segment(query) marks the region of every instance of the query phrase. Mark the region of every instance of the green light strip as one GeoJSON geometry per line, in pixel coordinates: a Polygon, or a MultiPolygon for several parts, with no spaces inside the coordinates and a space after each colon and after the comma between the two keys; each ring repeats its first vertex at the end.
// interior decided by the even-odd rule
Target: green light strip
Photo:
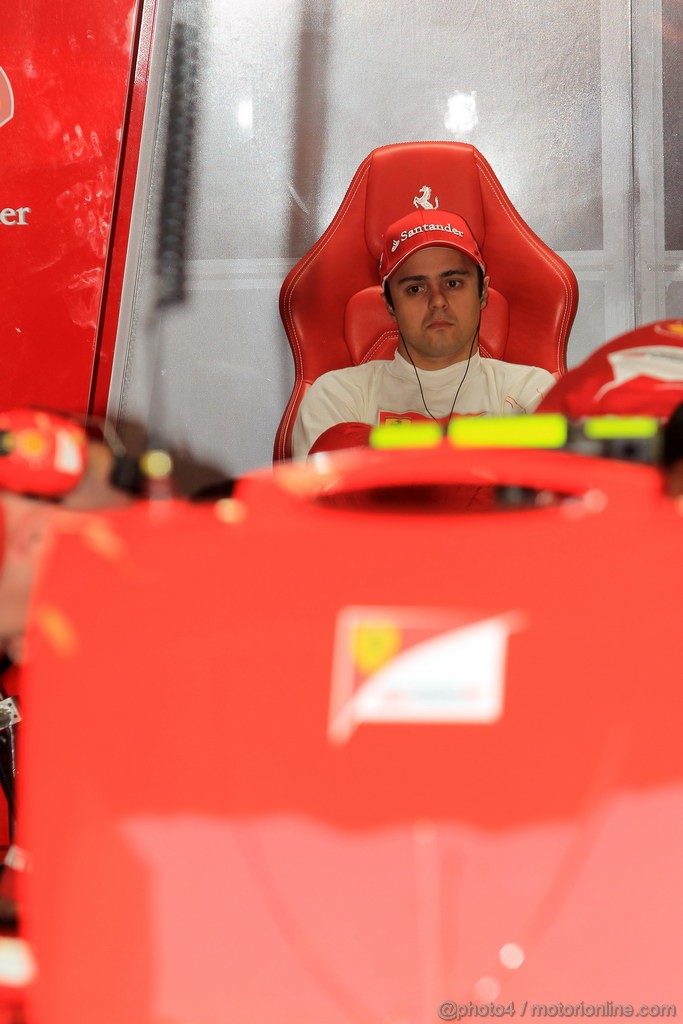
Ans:
{"type": "Polygon", "coordinates": [[[583,425],[585,436],[590,439],[598,440],[636,438],[651,438],[657,436],[659,425],[657,418],[641,416],[628,417],[612,416],[594,417],[587,419],[583,425]]]}
{"type": "Polygon", "coordinates": [[[473,417],[460,417],[451,421],[448,433],[450,441],[457,447],[499,447],[560,448],[567,443],[567,422],[565,417],[559,414],[527,415],[496,417],[489,416],[473,417]]]}

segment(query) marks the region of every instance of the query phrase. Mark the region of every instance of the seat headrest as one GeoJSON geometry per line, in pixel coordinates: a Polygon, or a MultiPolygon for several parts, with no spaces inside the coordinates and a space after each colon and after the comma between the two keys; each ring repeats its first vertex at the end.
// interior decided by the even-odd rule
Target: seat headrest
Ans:
{"type": "Polygon", "coordinates": [[[486,224],[482,203],[480,179],[473,148],[469,146],[456,146],[448,142],[433,142],[420,145],[397,145],[373,151],[368,173],[365,209],[365,236],[368,249],[377,261],[381,250],[383,234],[388,225],[418,208],[437,211],[441,209],[458,214],[466,220],[480,246],[484,246],[486,239],[486,224]]]}

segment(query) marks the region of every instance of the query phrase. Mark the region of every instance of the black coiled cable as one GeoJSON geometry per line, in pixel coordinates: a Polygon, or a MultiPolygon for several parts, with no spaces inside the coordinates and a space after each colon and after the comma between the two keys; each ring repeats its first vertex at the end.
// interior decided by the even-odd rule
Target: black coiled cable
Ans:
{"type": "Polygon", "coordinates": [[[172,40],[171,87],[157,254],[158,293],[157,306],[168,306],[185,300],[185,267],[189,201],[196,118],[196,85],[198,54],[197,32],[184,23],[177,23],[174,27],[172,40]]]}

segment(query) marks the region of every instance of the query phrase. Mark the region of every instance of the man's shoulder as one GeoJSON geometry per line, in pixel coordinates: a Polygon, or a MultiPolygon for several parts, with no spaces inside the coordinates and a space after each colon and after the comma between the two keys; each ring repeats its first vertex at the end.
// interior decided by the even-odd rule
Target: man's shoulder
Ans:
{"type": "Polygon", "coordinates": [[[373,378],[382,373],[388,367],[392,365],[393,360],[372,360],[362,364],[328,371],[316,379],[311,386],[317,390],[333,390],[337,388],[341,388],[358,386],[363,387],[373,378]]]}
{"type": "Polygon", "coordinates": [[[505,414],[534,412],[542,399],[554,386],[556,382],[554,377],[548,370],[524,364],[509,363],[494,359],[483,359],[481,362],[493,390],[501,404],[500,413],[505,414]]]}
{"type": "Polygon", "coordinates": [[[532,382],[536,384],[544,383],[548,388],[555,383],[555,377],[547,370],[536,366],[507,362],[503,360],[492,358],[486,358],[481,361],[482,365],[489,372],[508,383],[513,383],[517,381],[524,383],[532,382]]]}

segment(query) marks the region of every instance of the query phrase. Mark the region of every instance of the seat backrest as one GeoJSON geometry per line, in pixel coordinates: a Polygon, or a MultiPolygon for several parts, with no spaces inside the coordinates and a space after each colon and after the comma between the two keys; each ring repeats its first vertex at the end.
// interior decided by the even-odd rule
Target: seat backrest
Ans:
{"type": "Polygon", "coordinates": [[[397,342],[396,326],[384,307],[378,280],[378,265],[383,233],[388,225],[417,207],[449,210],[464,217],[480,245],[491,281],[491,299],[482,319],[480,340],[482,355],[542,367],[559,376],[566,371],[566,345],[578,302],[578,288],[572,269],[533,233],[512,205],[487,161],[473,146],[452,142],[399,143],[374,150],[360,165],[333,220],[316,244],[287,275],[280,292],[280,310],[295,362],[295,384],[276,437],[274,455],[276,462],[290,456],[292,427],[305,390],[323,373],[378,358],[391,358],[397,342]]]}

